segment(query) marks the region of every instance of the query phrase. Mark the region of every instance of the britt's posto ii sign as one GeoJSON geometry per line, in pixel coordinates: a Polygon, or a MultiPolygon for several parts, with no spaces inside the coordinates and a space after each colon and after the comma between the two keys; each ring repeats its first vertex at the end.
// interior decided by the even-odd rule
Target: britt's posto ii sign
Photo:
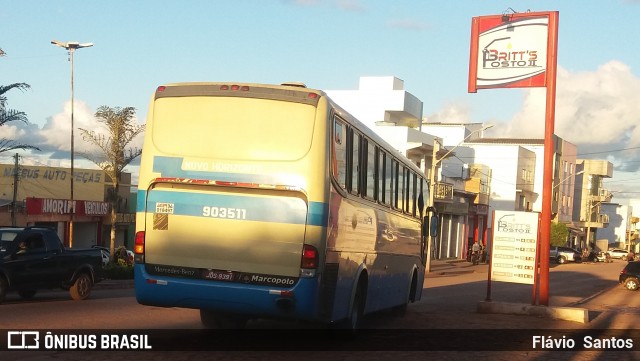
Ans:
{"type": "Polygon", "coordinates": [[[546,87],[546,76],[549,48],[552,37],[551,29],[557,30],[557,17],[552,17],[549,12],[530,12],[476,17],[472,18],[472,29],[468,92],[474,92],[478,89],[528,87],[546,87]]]}

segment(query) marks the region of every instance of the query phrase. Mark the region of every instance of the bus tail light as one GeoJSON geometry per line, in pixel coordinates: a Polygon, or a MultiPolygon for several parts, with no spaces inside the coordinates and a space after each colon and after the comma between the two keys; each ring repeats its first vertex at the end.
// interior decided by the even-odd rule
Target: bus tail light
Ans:
{"type": "Polygon", "coordinates": [[[317,249],[313,246],[305,244],[303,247],[301,264],[301,268],[306,269],[314,269],[318,267],[318,253],[317,249]]]}
{"type": "Polygon", "coordinates": [[[135,234],[134,249],[134,253],[137,254],[144,254],[145,242],[145,231],[140,231],[135,234]]]}

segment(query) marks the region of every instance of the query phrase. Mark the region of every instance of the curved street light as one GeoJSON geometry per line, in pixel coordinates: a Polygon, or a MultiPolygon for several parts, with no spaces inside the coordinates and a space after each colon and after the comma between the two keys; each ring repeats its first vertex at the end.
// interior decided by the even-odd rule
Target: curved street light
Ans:
{"type": "Polygon", "coordinates": [[[71,210],[69,228],[69,246],[71,249],[73,242],[73,225],[75,209],[74,198],[74,54],[76,49],[84,48],[93,46],[93,43],[61,42],[53,39],[50,43],[68,50],[69,60],[71,64],[71,120],[70,157],[71,164],[70,165],[70,192],[71,210]]]}

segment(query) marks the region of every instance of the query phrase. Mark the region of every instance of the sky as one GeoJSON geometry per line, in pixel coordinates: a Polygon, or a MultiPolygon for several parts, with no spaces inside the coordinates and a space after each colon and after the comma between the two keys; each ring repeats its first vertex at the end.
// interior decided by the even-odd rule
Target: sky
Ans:
{"type": "MultiPolygon", "coordinates": [[[[158,85],[186,81],[224,81],[277,84],[288,81],[302,81],[310,87],[325,90],[357,90],[360,76],[394,76],[403,80],[405,89],[424,103],[424,117],[433,122],[481,122],[495,124],[484,136],[544,138],[545,88],[481,90],[474,94],[467,91],[471,21],[476,16],[501,14],[507,11],[559,11],[558,62],[555,133],[578,146],[578,158],[605,159],[614,164],[614,175],[603,186],[614,192],[614,201],[640,197],[640,40],[637,22],[640,15],[640,0],[477,1],[365,0],[137,0],[49,0],[0,0],[0,47],[6,54],[0,58],[0,84],[27,83],[32,87],[26,91],[14,90],[6,94],[9,108],[26,112],[30,124],[6,124],[0,128],[0,137],[40,147],[41,152],[20,152],[25,165],[69,166],[70,134],[70,61],[66,50],[52,45],[50,41],[93,43],[92,47],[77,50],[74,57],[74,128],[97,129],[94,113],[101,106],[136,108],[137,122],[144,123],[150,98],[158,85]]],[[[75,151],[90,151],[76,129],[75,151]]],[[[96,167],[76,155],[76,167],[96,167]]],[[[11,163],[13,153],[0,154],[0,163],[11,163]]],[[[128,167],[135,177],[136,165],[128,167]]],[[[139,138],[132,146],[142,146],[139,138]]]]}

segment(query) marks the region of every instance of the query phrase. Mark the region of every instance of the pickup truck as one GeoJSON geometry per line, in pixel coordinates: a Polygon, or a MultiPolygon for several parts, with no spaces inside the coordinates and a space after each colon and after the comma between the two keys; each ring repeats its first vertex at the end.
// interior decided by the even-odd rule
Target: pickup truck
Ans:
{"type": "Polygon", "coordinates": [[[17,291],[20,296],[25,299],[32,298],[38,290],[60,288],[69,291],[72,299],[77,300],[84,300],[89,296],[93,285],[102,279],[102,257],[99,249],[66,249],[55,231],[44,227],[0,227],[0,303],[4,301],[7,291],[17,291]]]}
{"type": "Polygon", "coordinates": [[[555,247],[551,246],[550,249],[550,259],[554,260],[559,264],[563,264],[570,261],[573,262],[581,262],[582,260],[581,253],[573,248],[567,247],[555,247]]]}

